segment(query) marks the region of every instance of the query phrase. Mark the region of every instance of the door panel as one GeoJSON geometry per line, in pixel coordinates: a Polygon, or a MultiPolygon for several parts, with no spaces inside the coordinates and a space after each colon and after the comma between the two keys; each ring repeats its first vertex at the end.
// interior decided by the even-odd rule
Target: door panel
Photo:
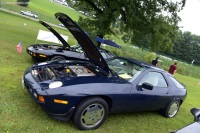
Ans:
{"type": "Polygon", "coordinates": [[[165,107],[170,100],[171,98],[171,91],[169,86],[166,81],[164,77],[161,73],[155,72],[146,72],[146,74],[143,74],[143,76],[140,81],[132,86],[132,89],[128,104],[128,109],[129,107],[131,111],[148,111],[161,109],[165,107]],[[142,83],[148,83],[154,86],[152,90],[148,90],[144,88],[142,88],[142,83]]]}

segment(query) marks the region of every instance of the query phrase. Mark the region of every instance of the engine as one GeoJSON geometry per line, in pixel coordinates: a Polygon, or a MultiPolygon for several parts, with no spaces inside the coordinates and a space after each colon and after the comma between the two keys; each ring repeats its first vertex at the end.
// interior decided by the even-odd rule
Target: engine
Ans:
{"type": "Polygon", "coordinates": [[[69,66],[69,67],[78,77],[81,76],[94,76],[95,75],[92,71],[87,68],[83,66],[69,66]]]}
{"type": "Polygon", "coordinates": [[[54,80],[61,77],[73,77],[90,76],[95,76],[95,75],[91,70],[84,66],[78,65],[64,66],[66,65],[58,65],[54,66],[48,66],[47,68],[47,66],[36,69],[34,69],[32,70],[32,74],[36,80],[36,81],[40,82],[41,81],[50,80],[54,80]]]}

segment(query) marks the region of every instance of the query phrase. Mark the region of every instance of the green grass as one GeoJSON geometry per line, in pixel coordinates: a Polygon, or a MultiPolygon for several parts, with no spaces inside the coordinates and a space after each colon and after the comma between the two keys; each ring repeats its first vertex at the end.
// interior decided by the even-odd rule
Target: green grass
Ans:
{"type": "MultiPolygon", "coordinates": [[[[52,119],[53,118],[48,117],[38,104],[34,102],[26,90],[22,88],[21,81],[22,76],[26,68],[34,63],[29,55],[25,52],[25,48],[29,45],[35,43],[38,31],[38,29],[45,29],[38,23],[25,18],[19,17],[15,15],[11,15],[0,11],[0,51],[1,49],[0,56],[0,132],[3,133],[46,133],[50,132],[53,133],[64,133],[81,132],[75,128],[72,122],[64,122],[52,119]],[[19,55],[16,50],[16,46],[21,40],[23,43],[23,52],[19,55]],[[25,22],[27,25],[23,26],[25,22]]],[[[171,119],[167,119],[163,117],[157,112],[124,113],[122,114],[110,114],[105,122],[99,129],[92,131],[86,131],[88,132],[92,132],[105,133],[103,132],[124,133],[130,132],[133,133],[167,133],[170,131],[178,129],[194,121],[189,109],[195,107],[199,107],[200,96],[199,98],[200,91],[198,83],[200,80],[198,79],[185,76],[179,74],[175,74],[176,79],[177,78],[187,86],[188,93],[187,97],[185,101],[181,107],[179,112],[176,117],[171,119]]],[[[59,29],[55,29],[67,35],[69,33],[65,30],[59,29]]],[[[73,39],[70,35],[69,38],[73,39]]]]}
{"type": "MultiPolygon", "coordinates": [[[[20,13],[21,10],[26,10],[31,11],[37,14],[39,17],[38,19],[52,23],[56,24],[60,24],[59,23],[55,18],[54,14],[58,12],[61,12],[66,14],[70,16],[73,20],[78,21],[79,16],[81,16],[85,17],[85,16],[78,12],[67,7],[56,3],[49,0],[30,0],[28,7],[26,7],[20,6],[15,3],[16,4],[1,4],[0,6],[1,6],[5,9],[7,9],[16,12],[20,13]]],[[[3,0],[1,1],[8,2],[16,2],[16,0],[3,0]]]]}
{"type": "MultiPolygon", "coordinates": [[[[29,46],[27,45],[33,44],[37,41],[37,42],[41,42],[39,40],[36,40],[38,33],[39,29],[48,31],[49,30],[37,22],[35,21],[30,20],[29,18],[19,17],[20,16],[10,14],[9,16],[5,13],[4,12],[0,12],[1,13],[1,17],[0,21],[1,25],[1,34],[0,38],[2,42],[7,43],[13,42],[18,43],[19,41],[23,41],[24,46],[29,46]],[[13,23],[14,22],[16,23],[13,23]],[[27,25],[24,25],[25,24],[27,25]]],[[[68,42],[72,44],[70,45],[73,45],[77,42],[75,42],[73,37],[69,32],[69,31],[64,29],[58,28],[55,27],[54,29],[60,33],[61,33],[68,36],[69,38],[68,42]]]]}

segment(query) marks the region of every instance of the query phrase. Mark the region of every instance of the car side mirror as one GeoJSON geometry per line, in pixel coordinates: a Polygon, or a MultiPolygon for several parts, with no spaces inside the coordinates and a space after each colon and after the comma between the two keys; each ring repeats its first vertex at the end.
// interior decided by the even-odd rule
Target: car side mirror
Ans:
{"type": "Polygon", "coordinates": [[[197,122],[199,121],[200,113],[200,109],[196,108],[193,108],[190,110],[194,117],[194,121],[197,122]]]}
{"type": "Polygon", "coordinates": [[[142,88],[149,90],[152,90],[153,89],[153,85],[145,82],[142,84],[142,88]]]}

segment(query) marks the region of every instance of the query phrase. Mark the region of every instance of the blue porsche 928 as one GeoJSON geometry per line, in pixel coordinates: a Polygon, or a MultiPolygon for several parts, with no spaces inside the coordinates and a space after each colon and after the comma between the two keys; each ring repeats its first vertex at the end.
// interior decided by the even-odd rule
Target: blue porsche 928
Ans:
{"type": "Polygon", "coordinates": [[[56,13],[55,16],[72,34],[84,51],[89,60],[85,61],[74,60],[68,60],[49,62],[45,62],[33,65],[26,70],[22,80],[23,84],[36,102],[40,104],[47,113],[49,115],[54,118],[67,121],[72,119],[77,127],[82,130],[86,130],[95,129],[101,126],[109,113],[111,113],[145,111],[153,111],[157,110],[161,111],[164,117],[171,118],[177,114],[181,105],[186,97],[186,87],[172,76],[163,70],[140,61],[134,59],[121,57],[116,57],[106,60],[101,55],[97,48],[83,30],[70,18],[66,15],[61,13],[56,13]]]}

